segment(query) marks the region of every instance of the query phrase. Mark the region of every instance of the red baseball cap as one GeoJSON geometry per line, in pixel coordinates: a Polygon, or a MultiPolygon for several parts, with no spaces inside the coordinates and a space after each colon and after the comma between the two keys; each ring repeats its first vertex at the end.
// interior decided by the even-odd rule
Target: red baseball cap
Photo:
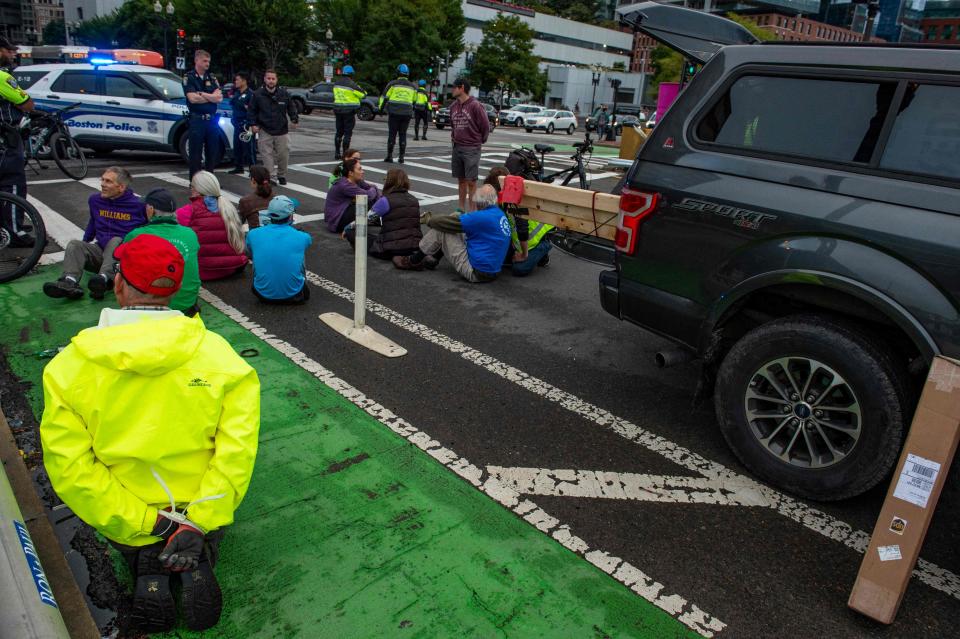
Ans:
{"type": "Polygon", "coordinates": [[[144,233],[127,242],[122,243],[114,252],[114,256],[118,261],[118,270],[129,283],[142,292],[163,297],[172,295],[179,290],[184,272],[184,259],[178,250],[168,241],[162,238],[144,233]],[[171,280],[174,284],[170,286],[157,285],[164,278],[171,280]]]}

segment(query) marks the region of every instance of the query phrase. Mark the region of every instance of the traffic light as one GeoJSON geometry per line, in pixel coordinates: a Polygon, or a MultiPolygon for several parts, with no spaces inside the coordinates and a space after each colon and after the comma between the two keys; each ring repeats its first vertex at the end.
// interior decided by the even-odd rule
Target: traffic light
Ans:
{"type": "Polygon", "coordinates": [[[350,54],[350,50],[348,48],[344,48],[343,51],[343,55],[344,59],[348,58],[350,54]]]}
{"type": "Polygon", "coordinates": [[[691,77],[696,74],[697,70],[697,64],[688,61],[686,65],[686,73],[687,77],[691,77]]]}
{"type": "Polygon", "coordinates": [[[431,65],[427,70],[427,75],[432,76],[433,74],[433,68],[431,65]]]}
{"type": "Polygon", "coordinates": [[[176,42],[177,46],[177,50],[182,52],[184,50],[185,42],[185,30],[181,28],[177,30],[177,40],[176,42]]]}

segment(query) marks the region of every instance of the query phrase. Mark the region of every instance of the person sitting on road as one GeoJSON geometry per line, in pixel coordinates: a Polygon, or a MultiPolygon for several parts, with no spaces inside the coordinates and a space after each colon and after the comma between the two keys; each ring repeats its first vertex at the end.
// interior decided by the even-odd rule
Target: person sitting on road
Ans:
{"type": "Polygon", "coordinates": [[[343,155],[343,159],[341,163],[337,164],[332,171],[328,179],[328,190],[332,187],[337,180],[342,177],[344,164],[349,160],[354,159],[361,160],[361,151],[352,148],[346,150],[343,155]]]}
{"type": "Polygon", "coordinates": [[[253,292],[262,302],[277,304],[297,304],[306,302],[310,296],[310,291],[305,279],[305,251],[313,243],[310,235],[293,227],[292,220],[298,202],[286,196],[276,196],[270,202],[266,212],[267,224],[251,231],[247,236],[246,251],[253,264],[254,271],[253,292]]]}
{"type": "Polygon", "coordinates": [[[427,212],[421,219],[429,228],[420,243],[418,250],[409,256],[393,257],[393,263],[398,269],[406,270],[435,269],[442,256],[446,256],[460,275],[469,282],[487,282],[495,280],[501,269],[510,244],[510,224],[505,214],[497,205],[497,193],[492,186],[485,184],[477,190],[474,201],[478,210],[468,213],[456,213],[449,215],[437,215],[427,212]]]}
{"type": "Polygon", "coordinates": [[[500,196],[501,188],[500,178],[508,176],[509,172],[506,167],[493,167],[483,183],[493,186],[498,194],[498,201],[506,214],[511,225],[511,245],[505,261],[510,267],[513,275],[519,277],[528,276],[537,266],[546,267],[549,262],[549,253],[552,247],[547,235],[556,228],[549,224],[525,218],[527,210],[512,204],[504,205],[500,196]]]}
{"type": "Polygon", "coordinates": [[[180,286],[184,270],[184,258],[168,240],[144,233],[116,248],[118,266],[114,282],[119,309],[103,309],[98,326],[82,330],[46,367],[43,374],[44,410],[40,427],[44,465],[53,489],[74,514],[109,540],[125,557],[134,577],[132,620],[142,633],[172,631],[178,617],[170,582],[178,577],[181,588],[181,611],[189,630],[205,630],[219,622],[222,595],[214,574],[220,540],[248,489],[256,458],[260,420],[260,384],[256,373],[221,336],[206,330],[200,317],[188,318],[168,306],[180,286]]]}
{"type": "Polygon", "coordinates": [[[71,240],[65,248],[62,276],[57,281],[44,283],[43,290],[48,297],[76,300],[83,297],[80,281],[84,270],[96,273],[87,281],[91,298],[102,300],[106,292],[112,288],[114,269],[113,252],[129,231],[146,223],[145,206],[130,187],[133,178],[126,169],[114,166],[105,170],[100,179],[100,192],[90,196],[88,200],[90,216],[82,240],[71,240]]]}
{"type": "Polygon", "coordinates": [[[125,244],[141,234],[149,234],[165,239],[175,246],[182,256],[185,263],[183,279],[180,287],[171,300],[170,307],[191,317],[199,311],[198,300],[200,285],[198,254],[200,247],[196,234],[192,229],[178,224],[175,214],[176,206],[173,197],[166,189],[158,188],[150,191],[142,200],[145,206],[148,223],[129,232],[124,239],[125,244]]]}
{"type": "MultiPolygon", "coordinates": [[[[370,208],[371,215],[379,218],[381,227],[380,234],[368,234],[368,254],[376,258],[388,260],[396,256],[410,255],[417,249],[422,238],[419,201],[409,193],[410,181],[406,172],[401,169],[391,169],[387,173],[383,187],[383,196],[370,208]]],[[[349,224],[343,233],[353,247],[355,239],[355,227],[349,224]]]]}
{"type": "Polygon", "coordinates": [[[199,272],[202,282],[221,279],[242,271],[248,260],[244,252],[244,241],[242,225],[237,208],[221,193],[219,181],[212,173],[205,171],[198,171],[191,181],[190,203],[180,208],[175,212],[179,224],[192,228],[196,233],[200,243],[199,258],[199,272]]]}
{"type": "Polygon", "coordinates": [[[373,205],[381,195],[376,187],[368,184],[363,180],[364,175],[362,165],[358,159],[344,161],[342,177],[337,180],[327,194],[325,202],[324,221],[329,231],[342,234],[346,226],[355,220],[356,212],[355,198],[359,195],[366,195],[368,199],[368,205],[373,205]]]}
{"type": "Polygon", "coordinates": [[[252,165],[250,169],[250,183],[254,191],[240,198],[238,206],[238,210],[240,217],[248,226],[251,230],[261,225],[260,216],[261,212],[266,210],[273,195],[272,185],[270,181],[270,174],[268,169],[262,165],[252,165]]]}

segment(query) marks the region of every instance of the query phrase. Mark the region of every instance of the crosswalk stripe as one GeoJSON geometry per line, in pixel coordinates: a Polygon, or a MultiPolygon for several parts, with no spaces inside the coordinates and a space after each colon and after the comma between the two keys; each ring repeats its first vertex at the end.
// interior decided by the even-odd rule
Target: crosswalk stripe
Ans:
{"type": "MultiPolygon", "coordinates": [[[[448,181],[444,181],[421,177],[413,175],[415,176],[410,176],[412,182],[421,182],[447,188],[457,189],[458,186],[448,181]]],[[[376,167],[365,165],[365,170],[376,173],[383,174],[387,174],[388,170],[376,167]]],[[[400,165],[396,168],[401,168],[407,164],[400,165]]]]}
{"type": "Polygon", "coordinates": [[[43,220],[47,235],[62,248],[66,248],[69,241],[74,239],[79,240],[83,240],[83,230],[47,205],[28,193],[26,200],[35,206],[40,215],[43,220]]]}
{"type": "MultiPolygon", "coordinates": [[[[296,165],[290,165],[288,168],[292,170],[319,175],[325,177],[329,177],[332,173],[319,170],[300,164],[296,165]]],[[[433,197],[432,195],[414,191],[409,191],[410,194],[419,199],[429,199],[433,197]]],[[[379,189],[383,188],[383,184],[370,181],[367,181],[368,184],[375,186],[379,189]]],[[[376,171],[380,173],[385,171],[376,171]]]]}

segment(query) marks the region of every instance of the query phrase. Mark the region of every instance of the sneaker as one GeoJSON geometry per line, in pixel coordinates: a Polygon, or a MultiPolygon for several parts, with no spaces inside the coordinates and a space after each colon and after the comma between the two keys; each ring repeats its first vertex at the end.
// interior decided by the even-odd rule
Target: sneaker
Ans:
{"type": "Polygon", "coordinates": [[[228,174],[233,175],[241,175],[245,173],[245,169],[237,167],[229,171],[228,170],[228,174]]]}
{"type": "Polygon", "coordinates": [[[287,179],[284,177],[279,177],[278,179],[279,185],[286,185],[287,183],[287,179]]]}
{"type": "Polygon", "coordinates": [[[401,270],[412,270],[419,271],[423,270],[425,260],[417,263],[412,262],[409,256],[393,256],[392,261],[395,267],[401,270]]]}
{"type": "Polygon", "coordinates": [[[170,571],[163,567],[157,556],[162,552],[162,544],[154,544],[140,550],[137,557],[133,605],[131,612],[131,622],[139,630],[146,633],[166,632],[172,630],[176,623],[176,608],[174,598],[170,589],[170,571]]]}
{"type": "Polygon", "coordinates": [[[107,291],[112,289],[112,284],[102,273],[89,278],[88,285],[91,297],[96,300],[103,300],[107,291]]]}
{"type": "Polygon", "coordinates": [[[423,267],[430,270],[435,270],[440,263],[439,259],[431,255],[424,256],[422,263],[423,267]]]}
{"type": "Polygon", "coordinates": [[[222,593],[213,570],[213,565],[206,550],[201,556],[198,567],[194,570],[180,574],[182,589],[180,598],[181,602],[181,610],[188,630],[200,631],[209,629],[216,625],[220,619],[222,608],[222,593]]]}
{"type": "Polygon", "coordinates": [[[540,267],[547,267],[549,264],[550,258],[549,254],[546,254],[538,261],[537,265],[540,267]]]}
{"type": "Polygon", "coordinates": [[[65,278],[61,278],[54,282],[48,282],[44,284],[43,291],[46,295],[52,298],[66,298],[74,300],[79,299],[83,297],[83,292],[79,284],[65,278]]]}

